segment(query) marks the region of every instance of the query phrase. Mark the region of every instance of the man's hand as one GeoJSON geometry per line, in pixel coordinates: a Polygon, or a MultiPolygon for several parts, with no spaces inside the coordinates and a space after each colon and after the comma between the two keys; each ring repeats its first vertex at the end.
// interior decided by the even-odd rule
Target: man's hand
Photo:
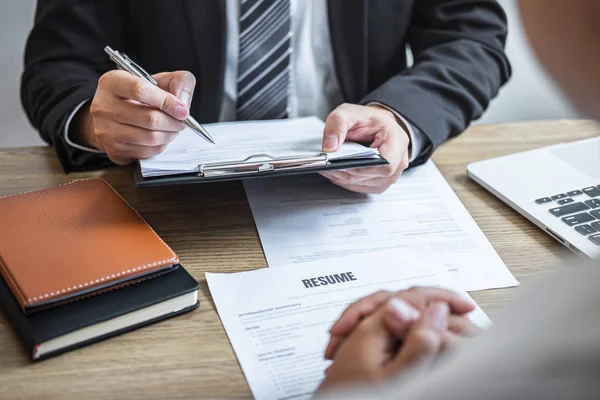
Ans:
{"type": "Polygon", "coordinates": [[[96,148],[107,153],[110,159],[117,164],[124,165],[136,160],[148,158],[161,153],[185,126],[183,122],[189,115],[189,108],[195,86],[195,78],[191,73],[183,71],[155,74],[154,78],[158,83],[158,87],[143,79],[132,75],[124,71],[114,70],[105,74],[99,79],[97,91],[90,105],[79,111],[72,129],[72,138],[79,143],[96,148]]]}
{"type": "Polygon", "coordinates": [[[399,349],[397,348],[398,338],[388,332],[386,325],[385,307],[381,308],[375,313],[365,319],[342,345],[334,362],[326,372],[326,376],[319,389],[320,394],[338,387],[351,384],[370,383],[375,383],[398,373],[418,366],[422,368],[435,359],[443,348],[443,335],[448,330],[450,308],[446,302],[437,302],[427,305],[418,321],[410,328],[399,349]]]}
{"type": "Polygon", "coordinates": [[[379,106],[366,106],[343,104],[331,113],[327,119],[323,139],[323,152],[333,152],[338,150],[345,140],[362,143],[378,149],[381,155],[388,161],[389,165],[377,167],[351,169],[344,171],[328,171],[321,174],[336,184],[351,191],[363,193],[382,193],[391,185],[396,182],[400,175],[409,166],[409,135],[395,115],[391,111],[379,106]]]}
{"type": "Polygon", "coordinates": [[[478,329],[471,324],[466,315],[474,309],[474,305],[459,295],[443,289],[414,287],[410,289],[394,293],[386,291],[380,291],[356,301],[347,308],[330,330],[330,340],[325,352],[325,359],[334,360],[339,349],[363,319],[383,309],[383,318],[389,333],[401,339],[409,330],[415,321],[419,319],[426,308],[433,303],[442,302],[448,304],[450,312],[449,321],[449,330],[442,335],[444,349],[450,347],[460,336],[473,336],[478,329]]]}

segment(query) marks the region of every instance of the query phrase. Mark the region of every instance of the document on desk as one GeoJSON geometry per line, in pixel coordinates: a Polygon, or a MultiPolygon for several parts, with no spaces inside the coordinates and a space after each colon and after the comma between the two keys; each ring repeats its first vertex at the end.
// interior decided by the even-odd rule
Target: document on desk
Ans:
{"type": "MultiPolygon", "coordinates": [[[[143,177],[171,175],[197,172],[199,165],[234,161],[241,162],[251,156],[266,155],[274,158],[314,156],[322,152],[322,141],[324,122],[316,117],[301,118],[271,121],[230,122],[204,125],[215,141],[216,145],[208,143],[189,128],[184,129],[163,153],[140,162],[143,177]]],[[[330,154],[329,160],[336,160],[378,158],[379,154],[377,150],[354,143],[345,143],[338,152],[330,154]]]]}
{"type": "Polygon", "coordinates": [[[350,192],[336,186],[319,176],[308,176],[249,181],[244,184],[267,260],[270,267],[293,265],[301,268],[303,263],[321,259],[332,259],[343,255],[377,251],[400,247],[421,247],[433,251],[467,291],[514,286],[519,285],[432,161],[405,172],[397,182],[382,195],[364,195],[350,192]]]}
{"type": "MultiPolygon", "coordinates": [[[[469,297],[450,276],[433,258],[408,249],[396,249],[383,252],[338,258],[334,261],[321,259],[308,264],[303,268],[269,268],[233,274],[206,274],[207,281],[219,315],[253,394],[256,399],[309,399],[324,377],[324,371],[329,364],[323,357],[328,338],[328,330],[348,305],[358,299],[382,289],[394,291],[406,289],[415,286],[430,286],[446,288],[469,297]]],[[[468,316],[474,323],[484,328],[490,327],[491,322],[479,307],[468,316]]]]}

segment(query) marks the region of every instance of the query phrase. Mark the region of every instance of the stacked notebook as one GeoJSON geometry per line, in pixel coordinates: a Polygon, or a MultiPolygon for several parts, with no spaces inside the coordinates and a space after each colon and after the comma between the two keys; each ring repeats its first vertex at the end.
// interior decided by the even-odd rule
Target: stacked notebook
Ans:
{"type": "Polygon", "coordinates": [[[22,339],[34,360],[45,358],[198,308],[198,284],[179,263],[178,257],[137,213],[104,180],[92,179],[73,182],[59,187],[0,198],[0,305],[22,339]]]}

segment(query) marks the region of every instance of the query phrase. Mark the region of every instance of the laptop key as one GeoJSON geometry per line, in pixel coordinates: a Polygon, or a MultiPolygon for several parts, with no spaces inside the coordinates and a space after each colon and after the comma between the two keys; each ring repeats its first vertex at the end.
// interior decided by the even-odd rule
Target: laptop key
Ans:
{"type": "Polygon", "coordinates": [[[573,203],[575,204],[571,204],[564,206],[550,209],[549,212],[555,216],[556,217],[560,217],[582,211],[588,210],[589,208],[586,204],[582,203],[573,203]]]}
{"type": "Polygon", "coordinates": [[[588,237],[595,245],[600,246],[600,234],[596,234],[588,237]]]}
{"type": "MultiPolygon", "coordinates": [[[[568,204],[573,202],[575,201],[571,198],[567,198],[559,200],[556,202],[560,205],[568,204]]],[[[594,200],[596,200],[595,198],[594,200]]]]}
{"type": "Polygon", "coordinates": [[[594,222],[590,224],[592,228],[596,229],[599,233],[600,231],[600,221],[595,221],[597,222],[594,222]]]}
{"type": "Polygon", "coordinates": [[[585,204],[594,209],[599,208],[600,208],[600,198],[593,198],[595,199],[588,200],[584,202],[585,204]]]}
{"type": "MultiPolygon", "coordinates": [[[[582,235],[586,236],[594,233],[598,232],[598,230],[590,225],[585,224],[583,225],[582,225],[575,227],[575,230],[582,235]]],[[[595,224],[598,224],[598,222],[595,222],[595,224]]]]}
{"type": "Polygon", "coordinates": [[[590,214],[596,218],[596,219],[600,219],[600,210],[593,210],[589,212],[591,213],[590,214]]]}
{"type": "Polygon", "coordinates": [[[600,188],[593,186],[591,187],[585,188],[584,187],[583,192],[590,197],[600,197],[600,188]]]}
{"type": "Polygon", "coordinates": [[[586,213],[580,213],[582,214],[570,215],[567,217],[563,217],[562,221],[566,224],[570,226],[573,226],[586,223],[594,220],[597,218],[592,217],[590,214],[586,213]]]}
{"type": "Polygon", "coordinates": [[[567,191],[567,195],[572,197],[577,196],[582,194],[584,193],[580,190],[576,190],[568,192],[567,191]]]}
{"type": "Polygon", "coordinates": [[[563,193],[564,194],[560,194],[552,196],[551,199],[557,201],[555,200],[559,200],[567,197],[567,195],[563,193]]]}
{"type": "Polygon", "coordinates": [[[570,226],[573,226],[593,221],[596,219],[594,217],[587,213],[582,213],[570,216],[569,216],[562,218],[563,222],[570,226]]]}
{"type": "Polygon", "coordinates": [[[552,199],[548,197],[543,197],[545,198],[540,198],[536,200],[535,201],[536,204],[542,204],[547,203],[552,201],[552,199]]]}

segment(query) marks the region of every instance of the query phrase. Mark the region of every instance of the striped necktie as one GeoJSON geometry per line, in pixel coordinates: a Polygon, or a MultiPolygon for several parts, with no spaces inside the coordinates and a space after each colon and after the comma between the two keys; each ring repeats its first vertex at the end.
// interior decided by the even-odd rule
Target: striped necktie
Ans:
{"type": "Polygon", "coordinates": [[[286,118],[288,114],[288,95],[290,83],[291,26],[290,9],[290,0],[240,0],[239,58],[237,88],[238,89],[237,114],[237,120],[258,120],[286,118]]]}

